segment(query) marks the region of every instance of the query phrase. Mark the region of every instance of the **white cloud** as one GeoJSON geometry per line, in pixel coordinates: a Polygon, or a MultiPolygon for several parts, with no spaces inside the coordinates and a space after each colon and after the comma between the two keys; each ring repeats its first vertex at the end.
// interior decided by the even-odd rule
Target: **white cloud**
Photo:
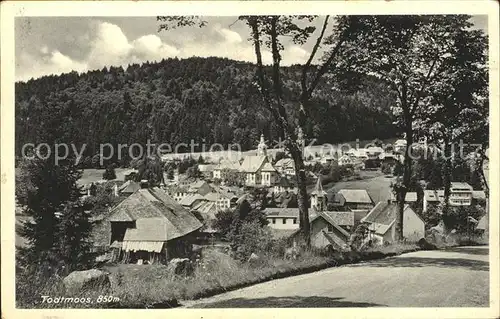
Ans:
{"type": "Polygon", "coordinates": [[[48,48],[44,47],[47,51],[46,56],[40,57],[34,56],[27,53],[21,53],[17,63],[24,66],[24,67],[20,73],[15,75],[18,80],[28,80],[31,78],[36,78],[45,75],[57,75],[73,71],[82,72],[87,70],[87,64],[77,61],[76,61],[56,50],[49,53],[48,48]]]}
{"type": "Polygon", "coordinates": [[[133,41],[133,55],[139,60],[158,61],[164,58],[169,57],[176,56],[180,51],[176,47],[163,43],[161,39],[156,35],[147,35],[139,38],[133,41]]]}
{"type": "MultiPolygon", "coordinates": [[[[147,61],[158,61],[164,58],[176,56],[182,58],[197,56],[201,57],[218,56],[243,61],[256,62],[255,53],[251,42],[242,39],[241,35],[237,32],[224,28],[219,23],[210,29],[211,35],[201,41],[194,36],[190,37],[174,33],[169,34],[176,43],[182,43],[176,47],[167,43],[155,34],[147,34],[130,41],[119,26],[108,22],[93,22],[90,31],[82,35],[73,37],[72,41],[68,42],[79,46],[88,45],[88,53],[81,61],[65,55],[56,49],[52,50],[46,45],[42,46],[36,54],[21,53],[17,61],[18,67],[16,71],[16,79],[23,80],[50,74],[58,74],[74,70],[80,72],[112,66],[125,66],[131,63],[139,63],[147,61]],[[213,35],[219,36],[214,40],[213,35]]],[[[283,58],[282,65],[288,65],[298,63],[304,63],[307,59],[309,53],[300,47],[294,45],[287,47],[285,42],[286,49],[282,53],[283,58]]],[[[263,49],[262,54],[264,64],[272,64],[272,56],[268,49],[263,49]]]]}
{"type": "Polygon", "coordinates": [[[216,24],[213,29],[216,32],[220,35],[225,39],[225,42],[232,43],[240,43],[243,41],[242,40],[241,36],[237,32],[230,30],[226,28],[222,28],[220,24],[216,24]]]}
{"type": "Polygon", "coordinates": [[[119,26],[110,23],[104,22],[98,25],[96,37],[91,42],[91,50],[88,57],[88,63],[90,68],[100,68],[112,65],[116,66],[126,64],[126,59],[133,47],[132,46],[119,26]]]}
{"type": "Polygon", "coordinates": [[[309,52],[298,46],[294,45],[283,51],[282,53],[282,60],[283,58],[282,65],[302,64],[306,62],[309,57],[309,52]]]}

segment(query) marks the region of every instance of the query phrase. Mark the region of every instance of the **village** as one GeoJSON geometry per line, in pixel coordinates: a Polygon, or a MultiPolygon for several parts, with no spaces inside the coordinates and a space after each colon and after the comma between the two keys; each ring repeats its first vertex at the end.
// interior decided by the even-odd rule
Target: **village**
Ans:
{"type": "Polygon", "coordinates": [[[16,73],[14,105],[14,147],[9,148],[13,175],[1,176],[14,214],[15,302],[17,308],[112,308],[133,309],[267,307],[486,307],[492,301],[490,279],[490,241],[496,242],[491,203],[494,150],[490,151],[490,71],[488,15],[471,14],[357,15],[245,15],[232,16],[70,17],[25,17],[16,20],[16,73]],[[60,25],[70,36],[61,35],[60,25]]]}
{"type": "MultiPolygon", "coordinates": [[[[286,239],[293,247],[298,241],[294,239],[299,232],[299,210],[297,204],[297,190],[293,160],[285,157],[276,161],[270,153],[262,134],[256,150],[248,152],[238,161],[217,157],[218,163],[207,163],[208,157],[203,164],[195,164],[199,173],[198,178],[190,178],[176,170],[172,177],[163,171],[163,180],[159,186],[150,187],[148,180],[134,181],[137,170],[131,169],[123,171],[124,180],[99,180],[83,185],[85,199],[98,195],[96,185],[106,184],[113,189],[113,196],[123,199],[100,216],[94,216],[95,249],[101,253],[101,260],[142,264],[157,262],[167,263],[174,258],[176,262],[189,256],[193,246],[224,246],[225,240],[213,225],[219,212],[234,211],[241,202],[248,199],[255,189],[263,191],[267,199],[266,207],[262,208],[273,238],[286,239]],[[230,180],[233,175],[241,176],[239,185],[230,180]]],[[[388,245],[396,240],[395,224],[396,220],[397,200],[390,187],[380,190],[379,202],[365,189],[352,187],[339,189],[334,193],[325,191],[320,174],[308,171],[309,178],[312,182],[309,188],[309,213],[312,246],[320,250],[349,251],[355,231],[360,225],[365,226],[367,231],[363,239],[363,245],[388,245]]],[[[405,140],[399,139],[387,151],[378,146],[349,150],[338,156],[329,154],[319,158],[309,157],[308,165],[342,166],[354,171],[364,171],[367,162],[379,162],[378,167],[370,170],[379,172],[379,177],[391,181],[395,178],[390,169],[388,174],[380,173],[380,167],[387,164],[392,170],[406,147],[405,140]]],[[[420,215],[444,201],[444,190],[424,189],[422,199],[414,192],[407,192],[405,202],[403,232],[406,241],[415,243],[429,235],[429,228],[420,215]]],[[[450,206],[484,206],[485,194],[483,190],[473,190],[472,186],[464,182],[451,182],[450,206]]],[[[472,230],[481,233],[485,230],[486,216],[478,220],[470,217],[472,230]]],[[[181,161],[183,154],[179,154],[177,158],[170,157],[164,161],[181,161]]],[[[441,223],[430,230],[440,229],[441,223]]]]}

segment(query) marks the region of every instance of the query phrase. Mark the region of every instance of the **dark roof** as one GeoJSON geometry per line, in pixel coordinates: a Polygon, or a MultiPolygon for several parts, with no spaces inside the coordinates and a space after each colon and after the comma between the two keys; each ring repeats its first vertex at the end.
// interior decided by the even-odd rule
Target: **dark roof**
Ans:
{"type": "Polygon", "coordinates": [[[324,212],[317,212],[315,217],[310,220],[311,224],[317,219],[321,217],[334,227],[345,236],[349,237],[349,233],[336,223],[336,218],[333,218],[328,214],[324,212]]]}
{"type": "Polygon", "coordinates": [[[243,163],[241,164],[240,171],[248,173],[254,173],[258,171],[267,161],[267,157],[262,155],[259,155],[255,156],[246,156],[244,159],[243,163]]]}
{"type": "Polygon", "coordinates": [[[152,188],[148,189],[141,189],[131,195],[111,210],[110,222],[131,221],[136,221],[138,231],[131,233],[128,238],[135,238],[127,240],[149,241],[153,237],[159,240],[169,240],[180,237],[199,229],[202,225],[194,215],[185,209],[162,190],[158,188],[152,188]],[[152,219],[152,221],[144,221],[144,219],[152,219]],[[154,232],[154,234],[149,234],[149,232],[154,232]],[[138,219],[142,221],[137,223],[138,219]],[[142,225],[140,229],[138,225],[142,225]]]}
{"type": "MultiPolygon", "coordinates": [[[[361,203],[365,204],[368,203],[372,204],[373,202],[367,191],[363,189],[340,189],[336,195],[337,196],[343,196],[346,202],[349,203],[361,203]]],[[[334,200],[337,201],[339,200],[334,200]]]]}
{"type": "MultiPolygon", "coordinates": [[[[392,224],[395,220],[397,215],[398,205],[396,202],[380,202],[360,221],[368,223],[374,223],[388,226],[392,224]]],[[[411,208],[407,203],[404,207],[404,212],[411,208]]],[[[419,216],[415,213],[419,218],[419,216]]]]}
{"type": "Polygon", "coordinates": [[[299,209],[297,208],[266,208],[265,211],[267,217],[279,217],[298,218],[299,216],[299,209]]]}
{"type": "Polygon", "coordinates": [[[353,226],[354,224],[354,212],[345,212],[327,211],[323,211],[322,213],[329,216],[337,225],[344,226],[353,226]]]}
{"type": "Polygon", "coordinates": [[[189,206],[193,205],[196,201],[201,200],[205,200],[205,197],[197,193],[193,194],[190,194],[180,200],[179,204],[183,206],[189,206]]]}

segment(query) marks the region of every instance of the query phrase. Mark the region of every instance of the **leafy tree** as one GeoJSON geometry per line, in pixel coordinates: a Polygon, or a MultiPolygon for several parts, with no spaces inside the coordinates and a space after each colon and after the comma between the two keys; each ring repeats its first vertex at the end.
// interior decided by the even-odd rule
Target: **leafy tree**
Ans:
{"type": "Polygon", "coordinates": [[[156,156],[150,157],[145,157],[138,162],[138,172],[135,177],[135,181],[139,182],[142,180],[147,180],[149,185],[154,186],[158,186],[164,181],[163,170],[163,164],[160,158],[156,156]]]}
{"type": "Polygon", "coordinates": [[[244,174],[238,171],[227,169],[222,169],[221,172],[221,179],[226,185],[231,186],[236,186],[241,187],[243,186],[245,182],[245,178],[246,178],[244,174]]]}
{"type": "Polygon", "coordinates": [[[81,191],[76,182],[81,176],[81,172],[74,164],[74,159],[67,158],[56,165],[53,156],[49,156],[46,160],[38,157],[30,160],[26,159],[20,163],[16,184],[16,197],[20,204],[24,206],[24,213],[32,218],[24,222],[18,230],[19,235],[27,240],[27,246],[20,249],[18,257],[22,265],[33,266],[41,265],[42,262],[54,271],[61,267],[61,263],[68,262],[68,246],[72,249],[81,249],[81,256],[72,263],[66,265],[71,269],[79,264],[85,257],[87,250],[84,241],[88,234],[88,222],[87,215],[81,210],[82,206],[79,202],[81,191]],[[70,229],[77,233],[78,241],[71,241],[72,235],[66,231],[70,229]]]}
{"type": "Polygon", "coordinates": [[[260,209],[251,208],[253,207],[247,200],[243,200],[235,209],[233,213],[231,214],[227,212],[223,213],[219,213],[216,215],[217,219],[215,222],[216,227],[221,231],[226,234],[226,238],[230,241],[231,248],[234,253],[236,253],[236,259],[247,259],[251,253],[258,251],[259,243],[270,237],[266,235],[265,231],[262,229],[267,223],[264,212],[260,209]]]}
{"type": "Polygon", "coordinates": [[[234,216],[234,211],[230,210],[221,210],[215,214],[215,219],[213,222],[213,226],[222,236],[223,237],[227,237],[231,229],[231,226],[233,222],[234,216]]]}
{"type": "Polygon", "coordinates": [[[387,175],[392,173],[393,166],[388,163],[384,162],[385,163],[382,163],[381,167],[381,171],[382,173],[387,175]]]}
{"type": "Polygon", "coordinates": [[[281,151],[277,151],[279,152],[276,152],[274,159],[274,163],[275,163],[282,159],[286,158],[286,153],[281,151]]]}
{"type": "Polygon", "coordinates": [[[428,104],[432,107],[419,109],[420,114],[416,114],[419,120],[420,135],[427,137],[433,142],[443,144],[443,164],[442,168],[444,189],[444,200],[445,204],[443,214],[447,215],[449,208],[450,187],[453,180],[458,181],[457,177],[467,176],[470,170],[469,166],[463,162],[465,155],[457,146],[464,138],[470,142],[479,142],[482,146],[489,139],[483,135],[474,134],[474,127],[469,124],[475,120],[486,124],[484,118],[487,114],[488,93],[486,61],[487,57],[487,39],[481,30],[470,30],[472,24],[469,20],[470,16],[461,16],[454,19],[454,24],[450,24],[449,28],[455,28],[449,38],[449,48],[440,62],[442,67],[440,76],[441,80],[429,83],[431,87],[428,104]],[[454,174],[460,167],[464,168],[463,172],[454,174]]]}
{"type": "Polygon", "coordinates": [[[427,15],[425,16],[365,16],[355,17],[357,33],[350,37],[346,46],[345,58],[336,69],[341,71],[346,83],[352,83],[364,76],[374,76],[383,81],[394,91],[397,97],[397,103],[394,112],[400,126],[406,137],[407,147],[404,158],[402,179],[395,185],[399,206],[396,228],[398,238],[402,238],[404,199],[410,187],[412,174],[412,160],[410,153],[416,136],[414,129],[422,111],[435,104],[433,101],[435,89],[441,87],[447,88],[453,85],[449,72],[450,61],[463,59],[474,63],[476,57],[468,56],[456,48],[456,40],[460,38],[463,43],[476,42],[478,35],[470,30],[470,16],[454,15],[443,16],[439,15],[427,15]]]}
{"type": "Polygon", "coordinates": [[[186,170],[186,174],[188,178],[192,178],[195,179],[200,177],[201,175],[201,173],[198,167],[198,165],[195,165],[190,167],[186,170]]]}
{"type": "Polygon", "coordinates": [[[92,225],[90,221],[90,211],[87,211],[81,202],[68,202],[65,206],[60,217],[58,230],[56,236],[58,239],[57,247],[61,260],[65,266],[65,270],[67,273],[74,270],[91,268],[94,263],[96,256],[91,252],[92,244],[90,240],[92,225]]]}

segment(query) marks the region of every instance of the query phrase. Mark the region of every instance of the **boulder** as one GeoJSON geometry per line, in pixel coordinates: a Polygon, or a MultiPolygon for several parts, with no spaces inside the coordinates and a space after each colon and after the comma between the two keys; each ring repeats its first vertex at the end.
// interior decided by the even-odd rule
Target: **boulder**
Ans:
{"type": "Polygon", "coordinates": [[[91,270],[79,271],[75,271],[71,273],[63,279],[63,283],[67,294],[78,294],[82,292],[91,288],[103,289],[103,288],[107,289],[111,287],[109,276],[109,274],[103,271],[96,269],[89,269],[91,270]]]}
{"type": "Polygon", "coordinates": [[[177,275],[183,275],[188,276],[192,274],[194,269],[193,268],[192,264],[188,258],[175,258],[171,260],[170,260],[167,267],[168,268],[168,272],[177,275]]]}

